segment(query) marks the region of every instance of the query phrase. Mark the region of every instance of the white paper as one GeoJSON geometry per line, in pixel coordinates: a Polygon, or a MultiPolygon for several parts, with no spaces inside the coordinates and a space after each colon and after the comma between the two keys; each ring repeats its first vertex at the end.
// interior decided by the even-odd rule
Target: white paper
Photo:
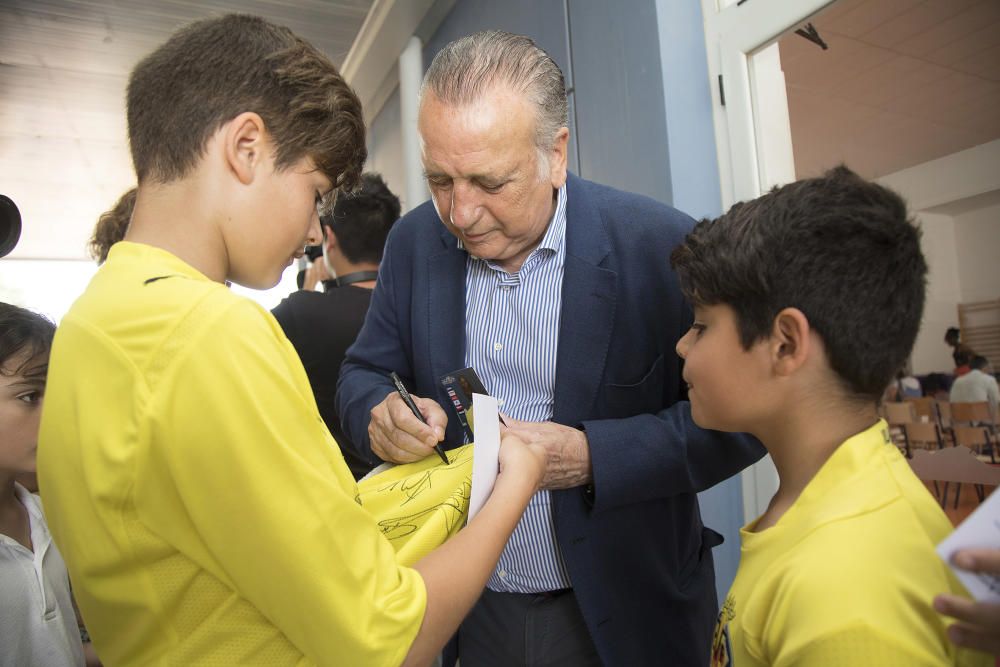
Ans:
{"type": "Polygon", "coordinates": [[[938,553],[953,570],[975,599],[984,602],[1000,602],[1000,576],[982,573],[973,573],[957,567],[951,563],[951,558],[955,551],[968,547],[1000,549],[1000,492],[994,491],[968,518],[957,527],[955,531],[939,544],[937,548],[938,553]]]}
{"type": "Polygon", "coordinates": [[[468,517],[470,521],[478,512],[492,492],[498,473],[498,459],[500,443],[498,400],[490,396],[476,393],[473,395],[474,455],[471,493],[468,517]]]}

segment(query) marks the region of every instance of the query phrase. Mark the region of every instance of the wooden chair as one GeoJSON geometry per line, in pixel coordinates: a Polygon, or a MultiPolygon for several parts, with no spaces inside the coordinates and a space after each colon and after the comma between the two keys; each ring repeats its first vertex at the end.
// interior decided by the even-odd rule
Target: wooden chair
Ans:
{"type": "Polygon", "coordinates": [[[985,497],[985,486],[1000,486],[1000,467],[991,466],[979,460],[973,451],[963,446],[954,446],[935,451],[917,450],[909,463],[914,472],[919,479],[933,482],[936,495],[943,508],[946,504],[949,484],[956,483],[955,506],[957,508],[962,483],[974,484],[980,503],[985,497]],[[937,486],[939,481],[944,482],[944,489],[942,494],[937,486]]]}
{"type": "Polygon", "coordinates": [[[926,396],[922,397],[907,397],[902,400],[905,402],[910,403],[914,406],[917,417],[921,421],[927,421],[938,422],[939,418],[936,406],[936,402],[933,397],[926,396]]]}
{"type": "Polygon", "coordinates": [[[992,433],[996,433],[996,422],[989,403],[983,401],[981,402],[957,403],[951,403],[951,418],[953,425],[957,422],[969,425],[983,425],[989,427],[992,433]]]}
{"type": "Polygon", "coordinates": [[[884,402],[882,406],[883,415],[889,425],[890,437],[895,445],[896,444],[907,456],[911,456],[906,447],[905,435],[902,428],[904,424],[913,423],[918,422],[915,409],[912,403],[906,402],[884,402]]]}
{"type": "Polygon", "coordinates": [[[986,426],[953,426],[953,435],[955,445],[968,447],[980,457],[985,457],[988,450],[991,463],[996,464],[995,442],[994,437],[986,426]]]}
{"type": "Polygon", "coordinates": [[[905,442],[905,453],[908,458],[912,458],[914,449],[925,449],[936,450],[944,448],[944,442],[939,426],[933,422],[911,422],[902,425],[905,442]]]}
{"type": "Polygon", "coordinates": [[[952,426],[952,421],[951,404],[946,400],[936,400],[935,405],[938,417],[938,422],[941,427],[943,432],[949,433],[952,426]]]}

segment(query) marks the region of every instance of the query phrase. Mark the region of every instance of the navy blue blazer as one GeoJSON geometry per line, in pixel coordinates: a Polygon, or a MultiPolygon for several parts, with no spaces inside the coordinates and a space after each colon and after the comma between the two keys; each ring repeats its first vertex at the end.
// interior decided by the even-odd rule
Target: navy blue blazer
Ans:
{"type": "MultiPolygon", "coordinates": [[[[566,254],[556,372],[553,422],[584,428],[591,448],[593,484],[551,493],[556,536],[586,623],[605,665],[707,665],[717,608],[711,549],[722,537],[703,527],[695,494],[741,471],[765,453],[757,441],[746,436],[702,430],[692,422],[675,345],[693,320],[669,263],[670,252],[693,226],[692,218],[651,199],[568,176],[566,254]]],[[[436,398],[448,415],[454,414],[437,378],[465,365],[465,255],[428,202],[404,216],[392,229],[365,324],[342,367],[337,396],[344,431],[366,456],[372,456],[367,434],[370,412],[392,389],[387,372],[399,372],[416,395],[436,398]]],[[[446,429],[447,447],[462,444],[462,430],[453,418],[446,429]]]]}

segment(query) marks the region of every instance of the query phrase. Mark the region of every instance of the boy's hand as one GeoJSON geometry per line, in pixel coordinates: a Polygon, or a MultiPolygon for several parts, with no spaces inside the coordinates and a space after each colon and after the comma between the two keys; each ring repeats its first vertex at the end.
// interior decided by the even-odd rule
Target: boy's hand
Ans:
{"type": "Polygon", "coordinates": [[[498,484],[508,481],[527,482],[531,484],[531,490],[532,494],[540,488],[546,472],[547,454],[542,446],[531,444],[526,444],[523,440],[508,429],[502,434],[499,455],[500,474],[497,481],[498,484]]]}
{"type": "MultiPolygon", "coordinates": [[[[938,612],[955,618],[960,622],[949,626],[947,633],[950,640],[957,645],[983,651],[1000,657],[1000,603],[977,602],[966,598],[943,593],[935,597],[933,605],[938,612]]],[[[966,549],[956,552],[952,560],[958,566],[971,572],[987,573],[1000,576],[1000,549],[966,549]]]]}
{"type": "Polygon", "coordinates": [[[383,460],[393,463],[407,463],[420,460],[434,453],[433,448],[436,443],[443,441],[448,416],[436,401],[416,396],[412,397],[427,423],[422,423],[411,411],[397,393],[393,390],[382,402],[372,409],[368,432],[373,452],[383,460]]]}

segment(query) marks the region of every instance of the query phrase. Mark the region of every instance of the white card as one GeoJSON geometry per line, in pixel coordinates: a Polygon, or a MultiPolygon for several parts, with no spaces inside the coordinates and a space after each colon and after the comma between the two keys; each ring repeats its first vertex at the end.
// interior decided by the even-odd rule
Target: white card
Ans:
{"type": "Polygon", "coordinates": [[[982,502],[979,507],[944,540],[938,545],[937,552],[948,564],[976,600],[984,602],[1000,602],[1000,576],[986,573],[973,573],[954,566],[951,562],[952,555],[959,549],[971,547],[1000,549],[1000,492],[995,491],[982,502]]]}
{"type": "Polygon", "coordinates": [[[498,400],[488,395],[474,393],[473,397],[474,453],[471,496],[468,517],[470,521],[478,512],[492,492],[499,470],[498,458],[500,443],[498,400]]]}

